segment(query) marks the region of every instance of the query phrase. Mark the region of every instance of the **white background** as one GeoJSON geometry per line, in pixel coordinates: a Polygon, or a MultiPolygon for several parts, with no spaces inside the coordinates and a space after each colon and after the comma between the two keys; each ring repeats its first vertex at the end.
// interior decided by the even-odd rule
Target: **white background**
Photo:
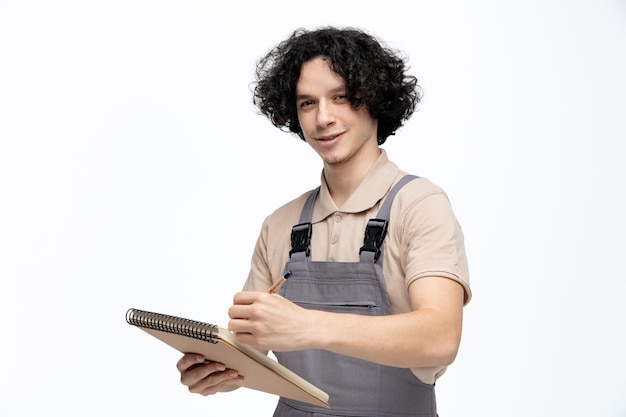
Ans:
{"type": "Polygon", "coordinates": [[[276,397],[245,390],[206,398],[187,393],[174,366],[179,354],[125,323],[124,315],[129,306],[225,324],[232,295],[242,286],[261,221],[272,209],[318,184],[321,164],[307,146],[254,112],[249,86],[257,58],[297,28],[331,24],[362,27],[406,53],[425,93],[419,112],[385,146],[391,159],[404,169],[432,180],[446,189],[466,234],[474,299],[466,308],[464,334],[459,357],[437,384],[440,416],[626,416],[626,314],[624,164],[626,73],[626,4],[619,0],[557,1],[266,1],[0,1],[0,321],[0,416],[62,415],[67,416],[208,415],[231,406],[233,415],[271,415],[276,397]]]}

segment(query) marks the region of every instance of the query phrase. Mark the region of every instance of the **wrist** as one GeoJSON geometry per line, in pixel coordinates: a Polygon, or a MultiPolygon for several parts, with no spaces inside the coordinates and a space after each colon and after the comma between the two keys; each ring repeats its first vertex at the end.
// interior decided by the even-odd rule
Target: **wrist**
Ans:
{"type": "Polygon", "coordinates": [[[316,310],[307,310],[309,315],[307,329],[307,337],[306,348],[328,350],[332,339],[331,323],[333,322],[333,317],[337,314],[316,310]]]}

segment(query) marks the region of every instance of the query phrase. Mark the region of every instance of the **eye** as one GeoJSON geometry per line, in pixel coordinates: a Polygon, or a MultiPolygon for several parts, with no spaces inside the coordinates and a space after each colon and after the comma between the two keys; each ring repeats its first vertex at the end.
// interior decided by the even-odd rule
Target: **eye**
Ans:
{"type": "Polygon", "coordinates": [[[314,104],[314,101],[310,100],[304,100],[300,102],[299,107],[301,108],[305,108],[310,106],[314,104]]]}

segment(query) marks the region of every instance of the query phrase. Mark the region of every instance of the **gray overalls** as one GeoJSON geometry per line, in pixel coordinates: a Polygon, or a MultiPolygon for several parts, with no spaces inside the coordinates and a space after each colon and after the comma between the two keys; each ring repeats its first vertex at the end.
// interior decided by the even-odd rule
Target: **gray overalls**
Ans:
{"type": "MultiPolygon", "coordinates": [[[[295,352],[274,352],[280,362],[329,394],[330,410],[281,397],[273,417],[353,416],[366,417],[437,416],[434,386],[420,382],[409,369],[386,366],[363,360],[322,350],[309,349],[295,352]]],[[[392,202],[398,190],[415,176],[404,176],[392,189],[378,212],[377,218],[369,221],[365,233],[364,246],[360,249],[360,262],[315,262],[309,260],[312,210],[319,188],[313,192],[305,204],[298,224],[292,229],[290,259],[285,268],[293,273],[279,290],[279,294],[302,307],[326,311],[376,316],[391,314],[385,283],[382,272],[382,248],[392,202]]],[[[376,343],[376,331],[372,328],[371,343],[376,343]]]]}

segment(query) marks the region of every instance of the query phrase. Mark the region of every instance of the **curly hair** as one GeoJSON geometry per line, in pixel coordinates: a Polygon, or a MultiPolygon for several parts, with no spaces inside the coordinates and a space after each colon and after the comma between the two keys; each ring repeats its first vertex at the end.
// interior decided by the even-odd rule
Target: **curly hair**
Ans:
{"type": "Polygon", "coordinates": [[[260,112],[271,120],[274,126],[296,134],[304,141],[304,136],[298,120],[296,101],[296,87],[302,65],[318,56],[328,60],[332,70],[344,79],[349,102],[355,108],[365,105],[372,117],[378,120],[377,140],[379,144],[383,144],[389,136],[394,134],[414,112],[422,96],[416,77],[406,74],[408,66],[399,53],[388,48],[375,38],[361,30],[350,28],[323,27],[312,31],[301,28],[294,31],[291,36],[269,51],[257,64],[253,95],[253,102],[260,112]]]}

